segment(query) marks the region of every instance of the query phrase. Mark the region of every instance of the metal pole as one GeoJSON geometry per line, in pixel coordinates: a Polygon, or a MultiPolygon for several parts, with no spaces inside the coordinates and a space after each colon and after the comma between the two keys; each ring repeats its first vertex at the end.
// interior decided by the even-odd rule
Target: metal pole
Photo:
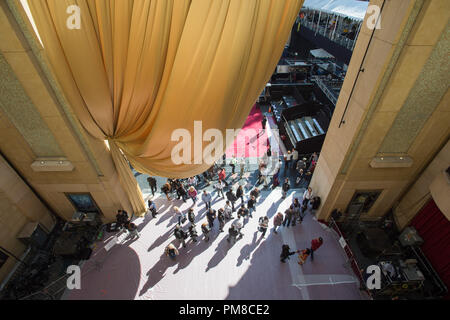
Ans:
{"type": "Polygon", "coordinates": [[[316,29],[315,36],[317,35],[318,30],[320,22],[321,15],[321,11],[319,11],[319,15],[316,29]]]}
{"type": "Polygon", "coordinates": [[[338,21],[339,16],[337,15],[336,15],[334,28],[332,33],[331,40],[334,40],[334,37],[338,21]]]}

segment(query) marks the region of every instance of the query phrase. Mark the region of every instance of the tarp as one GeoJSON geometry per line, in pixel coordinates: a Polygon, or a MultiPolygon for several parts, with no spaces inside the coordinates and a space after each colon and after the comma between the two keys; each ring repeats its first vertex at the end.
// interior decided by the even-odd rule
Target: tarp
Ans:
{"type": "Polygon", "coordinates": [[[329,53],[325,50],[320,48],[321,49],[318,49],[310,50],[310,54],[314,57],[320,59],[328,58],[332,59],[335,57],[329,53]]]}
{"type": "Polygon", "coordinates": [[[303,7],[309,9],[318,10],[324,12],[336,14],[359,20],[363,20],[368,6],[369,2],[356,0],[305,0],[303,7]]]}

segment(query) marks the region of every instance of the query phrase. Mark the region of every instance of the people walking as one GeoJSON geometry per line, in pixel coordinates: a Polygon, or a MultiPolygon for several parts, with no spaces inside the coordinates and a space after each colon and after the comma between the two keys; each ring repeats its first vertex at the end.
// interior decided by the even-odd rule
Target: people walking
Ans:
{"type": "Polygon", "coordinates": [[[221,194],[222,198],[226,198],[224,196],[223,187],[224,189],[224,183],[220,180],[219,180],[215,187],[217,191],[217,197],[218,199],[221,194]]]}
{"type": "Polygon", "coordinates": [[[260,193],[259,189],[255,187],[250,193],[250,197],[251,196],[255,197],[255,201],[257,201],[258,197],[259,197],[260,193]]]}
{"type": "Polygon", "coordinates": [[[290,150],[288,150],[284,157],[285,163],[285,172],[287,175],[289,168],[290,170],[290,166],[292,159],[292,155],[290,150]]]}
{"type": "Polygon", "coordinates": [[[157,182],[155,178],[150,176],[150,177],[147,178],[147,182],[148,182],[150,189],[151,187],[152,196],[154,196],[154,195],[157,190],[157,182]]]}
{"type": "Polygon", "coordinates": [[[179,256],[179,252],[175,246],[171,243],[170,244],[166,246],[165,250],[165,254],[171,258],[173,260],[175,259],[178,254],[179,256]]]}
{"type": "Polygon", "coordinates": [[[286,178],[284,184],[283,182],[282,191],[282,199],[285,199],[288,191],[289,191],[290,187],[289,178],[286,178]]]}
{"type": "Polygon", "coordinates": [[[283,220],[283,214],[280,212],[279,212],[274,216],[273,221],[273,226],[274,224],[273,230],[275,234],[279,233],[275,230],[282,224],[283,220]]]}
{"type": "Polygon", "coordinates": [[[189,208],[187,217],[189,221],[191,224],[191,225],[195,226],[195,215],[194,210],[193,208],[189,208]]]}
{"type": "Polygon", "coordinates": [[[182,202],[186,202],[187,196],[187,192],[182,183],[180,181],[177,186],[177,195],[179,200],[180,198],[184,201],[182,202]]]}
{"type": "Polygon", "coordinates": [[[302,218],[300,214],[301,206],[300,202],[299,202],[298,198],[294,198],[293,203],[293,222],[292,226],[295,226],[297,221],[302,222],[302,218]]]}
{"type": "Polygon", "coordinates": [[[256,200],[254,196],[250,196],[252,197],[248,200],[247,204],[249,213],[249,217],[252,218],[252,212],[253,212],[257,209],[255,208],[256,206],[256,200]]]}
{"type": "Polygon", "coordinates": [[[269,218],[266,216],[259,218],[259,228],[258,230],[263,233],[262,234],[261,237],[264,238],[268,227],[269,222],[269,218]]]}
{"type": "Polygon", "coordinates": [[[191,186],[189,189],[188,193],[189,197],[193,200],[193,204],[195,204],[197,199],[197,192],[194,186],[191,186]]]}
{"type": "Polygon", "coordinates": [[[239,229],[238,231],[234,225],[231,225],[228,231],[229,234],[227,240],[229,243],[234,244],[236,241],[239,234],[239,229]]]}
{"type": "Polygon", "coordinates": [[[286,259],[289,259],[289,257],[297,252],[298,251],[290,251],[290,249],[289,245],[285,244],[283,244],[282,247],[282,251],[280,255],[280,261],[284,263],[286,259]]]}
{"type": "Polygon", "coordinates": [[[170,201],[172,200],[169,195],[171,191],[171,187],[170,182],[166,182],[161,188],[162,192],[166,195],[167,200],[170,201]]]}
{"type": "Polygon", "coordinates": [[[242,217],[244,220],[246,216],[247,217],[249,212],[245,205],[246,204],[242,205],[238,211],[237,215],[239,219],[240,218],[242,217]]]}
{"type": "Polygon", "coordinates": [[[208,210],[206,215],[208,222],[210,228],[213,228],[214,224],[214,221],[216,217],[216,211],[211,208],[208,209],[210,210],[208,210]]]}
{"type": "Polygon", "coordinates": [[[193,223],[190,227],[189,225],[189,230],[188,228],[189,234],[193,242],[197,242],[198,240],[197,241],[198,234],[195,228],[195,226],[193,223]]]}
{"type": "Polygon", "coordinates": [[[235,169],[237,162],[235,155],[233,155],[231,160],[230,161],[230,165],[232,169],[232,174],[235,174],[235,169]]]}
{"type": "Polygon", "coordinates": [[[217,217],[219,224],[219,231],[222,232],[224,231],[223,228],[225,224],[225,213],[223,208],[219,208],[221,209],[218,209],[217,217]]]}
{"type": "Polygon", "coordinates": [[[219,181],[221,181],[226,185],[224,186],[228,186],[228,183],[226,181],[226,173],[224,168],[221,168],[221,169],[218,174],[219,181]]]}
{"type": "Polygon", "coordinates": [[[207,222],[206,222],[201,225],[201,229],[204,236],[205,242],[208,242],[209,240],[210,227],[209,227],[207,222]]]}
{"type": "Polygon", "coordinates": [[[178,224],[180,225],[186,221],[186,214],[182,212],[179,208],[180,207],[174,206],[173,209],[176,216],[178,220],[178,224]]]}
{"type": "Polygon", "coordinates": [[[227,191],[226,196],[227,198],[230,202],[232,206],[232,210],[234,213],[235,209],[235,203],[237,199],[236,195],[233,192],[231,188],[227,191]]]}
{"type": "Polygon", "coordinates": [[[225,216],[227,220],[228,218],[228,220],[233,218],[232,213],[233,212],[232,207],[229,200],[226,200],[226,202],[224,208],[225,216]]]}
{"type": "Polygon", "coordinates": [[[212,198],[209,192],[206,191],[208,190],[203,190],[202,196],[202,200],[205,204],[206,211],[207,210],[211,208],[211,198],[212,198]]]}
{"type": "Polygon", "coordinates": [[[179,224],[177,224],[175,228],[174,234],[176,239],[180,242],[182,243],[183,247],[186,247],[185,240],[188,236],[187,233],[182,230],[179,224]]]}
{"type": "Polygon", "coordinates": [[[292,168],[295,170],[297,162],[299,158],[299,154],[297,150],[294,147],[292,150],[292,168]]]}
{"type": "Polygon", "coordinates": [[[311,261],[313,261],[314,253],[323,243],[323,241],[322,237],[318,237],[320,238],[316,238],[311,241],[311,250],[310,248],[311,256],[311,261]]]}
{"type": "Polygon", "coordinates": [[[239,186],[236,191],[236,198],[239,199],[240,197],[241,201],[241,205],[245,204],[244,203],[244,191],[242,185],[239,185],[239,186]]]}
{"type": "Polygon", "coordinates": [[[283,222],[283,226],[289,227],[290,224],[292,220],[294,212],[293,211],[293,205],[291,205],[285,212],[285,218],[283,222]]]}
{"type": "Polygon", "coordinates": [[[157,213],[156,205],[155,204],[152,200],[148,200],[148,209],[151,213],[153,218],[155,218],[157,213]]]}

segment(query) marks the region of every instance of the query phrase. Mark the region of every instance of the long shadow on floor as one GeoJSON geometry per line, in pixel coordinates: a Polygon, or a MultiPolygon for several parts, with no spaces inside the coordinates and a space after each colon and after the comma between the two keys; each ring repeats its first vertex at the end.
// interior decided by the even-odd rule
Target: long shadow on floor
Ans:
{"type": "Polygon", "coordinates": [[[218,265],[223,259],[226,255],[231,247],[227,240],[227,237],[224,237],[221,242],[217,245],[215,250],[216,252],[212,258],[210,260],[205,270],[205,272],[207,272],[211,269],[218,265]]]}
{"type": "Polygon", "coordinates": [[[256,240],[258,236],[258,231],[255,231],[252,241],[250,244],[247,244],[241,248],[240,255],[237,260],[237,262],[236,266],[240,266],[242,263],[244,259],[249,259],[249,258],[251,254],[255,249],[263,238],[259,237],[258,240],[256,240]]]}
{"type": "Polygon", "coordinates": [[[177,260],[173,260],[165,255],[166,254],[162,254],[159,260],[147,273],[148,278],[146,283],[144,285],[139,294],[139,296],[141,296],[146,293],[149,289],[155,286],[164,276],[166,271],[169,267],[173,266],[179,262],[177,260]]]}

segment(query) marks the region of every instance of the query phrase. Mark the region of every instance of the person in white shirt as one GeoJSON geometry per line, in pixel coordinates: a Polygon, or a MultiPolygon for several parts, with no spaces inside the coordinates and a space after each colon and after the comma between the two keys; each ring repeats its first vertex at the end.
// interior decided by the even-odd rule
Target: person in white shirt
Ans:
{"type": "Polygon", "coordinates": [[[296,168],[296,165],[299,158],[299,154],[297,150],[294,147],[292,150],[292,168],[296,168]]]}
{"type": "Polygon", "coordinates": [[[173,207],[174,211],[174,214],[177,216],[178,220],[178,224],[181,225],[182,223],[182,219],[184,220],[186,218],[186,214],[182,212],[179,208],[180,207],[175,206],[173,207]]]}
{"type": "Polygon", "coordinates": [[[225,217],[228,219],[232,219],[233,218],[232,213],[232,207],[229,200],[227,200],[225,205],[224,208],[225,217]]]}
{"type": "Polygon", "coordinates": [[[285,153],[284,160],[285,158],[285,166],[286,170],[289,170],[292,157],[291,151],[289,149],[286,155],[285,153]]]}
{"type": "Polygon", "coordinates": [[[235,172],[235,167],[237,163],[236,157],[233,154],[231,161],[230,160],[230,165],[232,168],[232,174],[236,173],[235,172]]]}
{"type": "Polygon", "coordinates": [[[303,201],[302,203],[304,206],[308,204],[309,201],[313,198],[313,194],[312,189],[311,187],[308,187],[307,191],[306,189],[303,195],[303,201]]]}

